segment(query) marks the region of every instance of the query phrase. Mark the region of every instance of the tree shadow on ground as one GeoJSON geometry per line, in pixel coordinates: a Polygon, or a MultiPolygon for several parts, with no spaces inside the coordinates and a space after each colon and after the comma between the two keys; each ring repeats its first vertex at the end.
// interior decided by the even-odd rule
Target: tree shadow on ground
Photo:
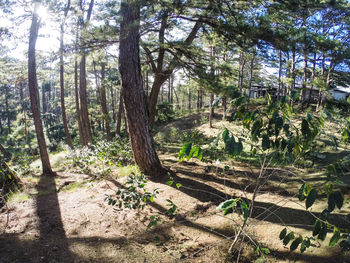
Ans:
{"type": "MultiPolygon", "coordinates": [[[[315,218],[314,215],[319,217],[320,213],[315,212],[312,214],[308,211],[302,209],[298,209],[282,206],[289,201],[286,199],[277,204],[267,202],[255,201],[252,218],[273,223],[284,225],[294,225],[307,230],[313,230],[313,226],[315,218]]],[[[220,204],[223,201],[231,198],[235,198],[237,196],[231,196],[203,182],[198,181],[195,179],[203,175],[199,174],[186,172],[188,173],[184,176],[178,173],[172,173],[171,175],[174,181],[183,185],[177,190],[202,202],[211,202],[216,205],[220,204]]],[[[349,223],[345,215],[337,214],[332,214],[329,218],[330,223],[336,224],[340,227],[345,228],[349,228],[349,223]]],[[[246,201],[250,205],[250,199],[243,197],[246,201]]],[[[223,183],[225,182],[221,181],[219,182],[223,183]]]]}

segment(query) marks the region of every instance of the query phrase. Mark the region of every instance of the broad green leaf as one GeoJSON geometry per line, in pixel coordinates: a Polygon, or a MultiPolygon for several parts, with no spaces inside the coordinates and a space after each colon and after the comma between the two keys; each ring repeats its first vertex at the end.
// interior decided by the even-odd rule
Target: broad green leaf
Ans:
{"type": "Polygon", "coordinates": [[[240,205],[243,213],[244,222],[245,221],[248,219],[249,215],[249,210],[247,204],[243,201],[242,200],[240,205]]]}
{"type": "Polygon", "coordinates": [[[262,139],[262,149],[265,150],[269,149],[270,147],[270,143],[269,136],[265,134],[262,139]]]}
{"type": "Polygon", "coordinates": [[[229,207],[231,207],[236,206],[237,200],[238,199],[229,199],[231,200],[227,200],[219,204],[216,209],[219,210],[224,210],[228,208],[229,207]]]}
{"type": "Polygon", "coordinates": [[[286,236],[283,240],[283,244],[286,246],[293,238],[294,240],[294,234],[295,233],[291,232],[287,235],[286,236]]]}
{"type": "Polygon", "coordinates": [[[176,186],[178,190],[182,185],[183,184],[177,183],[176,186]]]}
{"type": "Polygon", "coordinates": [[[284,124],[283,128],[286,135],[287,136],[289,137],[290,135],[290,130],[289,132],[290,126],[289,124],[284,124]]]}
{"type": "Polygon", "coordinates": [[[335,206],[335,197],[334,199],[335,193],[333,192],[329,194],[328,201],[328,208],[329,212],[332,212],[334,210],[335,206]]]}
{"type": "Polygon", "coordinates": [[[251,134],[253,141],[257,141],[259,136],[260,136],[260,134],[262,126],[262,121],[263,120],[260,119],[256,120],[253,124],[253,125],[251,129],[251,134]]]}
{"type": "Polygon", "coordinates": [[[300,250],[302,254],[305,250],[307,249],[305,248],[309,248],[311,244],[310,240],[308,239],[304,239],[301,244],[300,250]]]}
{"type": "Polygon", "coordinates": [[[310,208],[314,203],[316,199],[317,195],[317,193],[316,189],[312,189],[309,193],[306,199],[306,209],[310,208]]]}
{"type": "Polygon", "coordinates": [[[285,228],[280,232],[279,236],[280,240],[284,239],[287,233],[287,229],[285,228]]]}
{"type": "Polygon", "coordinates": [[[268,248],[260,247],[260,251],[264,254],[266,255],[270,254],[270,250],[268,248]]]}
{"type": "Polygon", "coordinates": [[[199,147],[195,145],[193,146],[192,147],[190,151],[188,155],[187,153],[187,161],[189,161],[192,157],[194,153],[198,148],[199,147]]]}
{"type": "Polygon", "coordinates": [[[278,135],[283,125],[283,118],[279,116],[279,118],[278,116],[275,120],[275,136],[279,136],[278,135]]]}
{"type": "Polygon", "coordinates": [[[189,142],[185,144],[181,149],[178,156],[179,158],[179,160],[180,162],[184,160],[185,155],[188,155],[190,152],[192,147],[192,143],[190,142],[189,142]]]}
{"type": "Polygon", "coordinates": [[[342,137],[342,141],[346,143],[349,142],[350,138],[350,131],[346,129],[343,129],[342,135],[341,139],[342,137]]]}
{"type": "Polygon", "coordinates": [[[318,235],[318,239],[322,240],[323,241],[325,240],[327,233],[327,224],[323,222],[321,224],[321,228],[319,233],[318,235]]]}
{"type": "Polygon", "coordinates": [[[309,138],[310,138],[311,134],[311,130],[310,130],[308,121],[305,119],[303,119],[302,122],[301,130],[304,137],[309,138]]]}
{"type": "Polygon", "coordinates": [[[333,246],[339,241],[340,237],[340,232],[338,228],[336,227],[334,227],[333,234],[333,235],[330,240],[329,245],[331,247],[333,246]]]}
{"type": "Polygon", "coordinates": [[[344,199],[344,198],[341,192],[338,191],[334,193],[334,200],[339,210],[340,209],[341,209],[343,205],[344,199]]]}
{"type": "Polygon", "coordinates": [[[291,244],[290,249],[290,251],[294,251],[298,247],[300,243],[302,243],[303,240],[302,237],[298,237],[298,238],[294,240],[291,244]]]}
{"type": "Polygon", "coordinates": [[[321,221],[318,219],[317,219],[314,225],[313,234],[311,235],[315,236],[318,235],[321,229],[321,221]]]}
{"type": "Polygon", "coordinates": [[[305,183],[299,188],[298,195],[298,199],[301,201],[305,200],[307,192],[307,185],[305,183]]]}
{"type": "Polygon", "coordinates": [[[225,143],[226,143],[230,136],[229,137],[229,132],[227,128],[226,128],[222,134],[222,138],[225,143]]]}

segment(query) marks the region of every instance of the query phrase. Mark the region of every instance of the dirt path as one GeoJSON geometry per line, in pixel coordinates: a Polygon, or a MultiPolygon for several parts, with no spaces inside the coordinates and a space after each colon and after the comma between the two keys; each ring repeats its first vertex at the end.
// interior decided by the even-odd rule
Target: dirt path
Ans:
{"type": "MultiPolygon", "coordinates": [[[[198,162],[179,164],[172,155],[162,155],[163,162],[174,171],[174,181],[183,185],[180,189],[161,183],[148,182],[148,189],[158,188],[160,193],[155,202],[139,213],[129,210],[115,210],[104,201],[105,195],[113,193],[119,183],[113,180],[104,180],[90,183],[85,176],[60,173],[55,180],[43,177],[37,182],[27,186],[37,193],[29,200],[9,203],[10,222],[5,232],[0,238],[0,262],[142,262],[234,262],[226,253],[234,236],[233,220],[241,222],[240,215],[232,215],[229,219],[216,210],[216,206],[223,200],[231,196],[250,197],[249,176],[242,170],[234,174],[223,175],[216,172],[210,173],[204,172],[204,167],[198,162]],[[163,221],[156,227],[147,232],[148,219],[150,215],[163,214],[168,208],[166,199],[171,199],[179,208],[179,214],[172,218],[162,216],[163,221]],[[71,187],[76,181],[81,182],[78,187],[71,187]]],[[[292,188],[289,192],[280,184],[266,185],[266,192],[259,196],[256,204],[257,210],[246,231],[249,236],[271,250],[270,255],[265,259],[270,262],[350,262],[348,258],[342,256],[338,248],[328,249],[323,243],[320,248],[313,247],[303,254],[290,252],[277,237],[282,228],[281,220],[299,233],[304,234],[311,230],[312,218],[296,201],[292,188]],[[274,213],[266,213],[268,209],[274,213]]],[[[244,245],[241,262],[252,262],[258,258],[250,245],[244,245]]],[[[6,209],[3,208],[0,215],[1,227],[6,220],[6,209]]]]}

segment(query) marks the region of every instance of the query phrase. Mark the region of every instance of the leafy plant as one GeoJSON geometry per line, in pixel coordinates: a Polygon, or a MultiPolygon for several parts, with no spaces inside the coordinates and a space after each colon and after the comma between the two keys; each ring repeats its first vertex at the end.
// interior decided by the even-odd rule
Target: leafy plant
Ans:
{"type": "Polygon", "coordinates": [[[158,189],[155,189],[150,192],[145,189],[147,181],[147,177],[143,174],[139,175],[132,174],[134,175],[129,176],[126,181],[125,186],[119,188],[116,192],[114,196],[106,195],[105,201],[107,201],[109,205],[117,206],[121,209],[122,207],[135,210],[143,210],[146,205],[148,201],[153,202],[158,193],[158,189]]]}
{"type": "Polygon", "coordinates": [[[130,145],[127,140],[119,139],[113,142],[101,141],[93,145],[89,145],[89,147],[84,147],[81,149],[71,150],[67,158],[71,161],[72,166],[74,167],[76,172],[86,174],[97,174],[101,176],[110,174],[111,171],[110,166],[115,165],[121,166],[133,163],[133,157],[130,145]]]}

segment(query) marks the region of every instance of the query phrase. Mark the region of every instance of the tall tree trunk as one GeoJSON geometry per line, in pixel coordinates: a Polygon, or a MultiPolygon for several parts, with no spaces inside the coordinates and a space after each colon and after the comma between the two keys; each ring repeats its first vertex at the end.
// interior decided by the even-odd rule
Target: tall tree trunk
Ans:
{"type": "MultiPolygon", "coordinates": [[[[170,96],[170,103],[173,105],[174,101],[173,97],[174,91],[174,81],[172,73],[169,78],[170,96]]],[[[174,105],[173,107],[172,105],[173,109],[174,109],[174,105]]]]}
{"type": "Polygon", "coordinates": [[[42,113],[43,115],[47,113],[47,103],[46,98],[45,85],[42,85],[42,113]]]}
{"type": "Polygon", "coordinates": [[[7,125],[7,133],[8,135],[11,134],[11,121],[9,107],[9,101],[8,103],[9,95],[9,89],[8,85],[5,85],[5,105],[6,109],[7,125]]]}
{"type": "Polygon", "coordinates": [[[117,116],[116,131],[116,135],[121,135],[121,122],[123,111],[124,111],[123,102],[122,90],[121,88],[119,100],[119,104],[117,116]]]}
{"type": "Polygon", "coordinates": [[[223,120],[226,120],[226,116],[227,106],[227,98],[225,95],[222,99],[223,109],[223,120]]]}
{"type": "Polygon", "coordinates": [[[122,19],[120,27],[119,65],[119,69],[121,76],[122,82],[124,106],[125,110],[130,140],[136,164],[140,167],[141,171],[153,177],[159,177],[165,174],[165,170],[161,165],[153,145],[153,141],[150,133],[146,99],[144,93],[141,72],[139,52],[140,28],[140,7],[138,1],[134,1],[122,0],[120,10],[122,19]]]}
{"type": "Polygon", "coordinates": [[[36,1],[30,29],[29,43],[28,54],[28,83],[31,105],[37,138],[42,165],[43,174],[50,175],[54,175],[56,174],[52,171],[44,135],[42,122],[40,117],[40,113],[38,103],[37,92],[38,88],[36,70],[36,56],[35,51],[36,41],[38,36],[38,32],[40,24],[39,19],[37,13],[40,3],[36,1]]]}
{"type": "Polygon", "coordinates": [[[256,55],[254,51],[254,54],[251,60],[250,67],[250,72],[249,76],[250,75],[248,87],[248,93],[247,104],[246,103],[247,110],[250,103],[251,92],[252,86],[253,77],[254,69],[254,63],[255,57],[256,55]]]}
{"type": "MultiPolygon", "coordinates": [[[[145,45],[143,47],[150,62],[152,70],[154,74],[154,80],[148,102],[149,116],[150,116],[149,121],[150,126],[153,127],[154,122],[156,113],[156,108],[158,97],[161,87],[164,83],[171,75],[178,64],[178,60],[183,56],[183,52],[180,48],[175,55],[174,54],[169,63],[166,69],[164,69],[164,60],[165,56],[164,39],[165,30],[167,26],[168,19],[168,15],[165,11],[162,17],[160,30],[159,31],[159,39],[160,47],[158,53],[158,58],[154,61],[152,53],[145,45]],[[157,63],[153,62],[157,60],[157,63]]],[[[184,42],[184,45],[187,46],[191,45],[197,34],[202,25],[202,21],[197,21],[194,25],[191,31],[184,42]]]]}
{"type": "Polygon", "coordinates": [[[60,91],[61,109],[62,117],[66,138],[66,142],[69,147],[72,147],[72,141],[68,126],[67,118],[66,113],[65,100],[64,79],[64,57],[63,59],[64,53],[64,28],[65,18],[67,17],[68,11],[70,7],[70,0],[68,0],[66,8],[65,7],[64,19],[60,26],[60,78],[60,91]]]}
{"type": "Polygon", "coordinates": [[[238,86],[241,93],[243,90],[244,73],[245,63],[246,65],[246,60],[244,56],[244,52],[242,51],[241,50],[240,55],[239,75],[238,82],[238,86]]]}
{"type": "Polygon", "coordinates": [[[78,64],[77,59],[75,59],[74,74],[74,84],[75,90],[74,88],[75,94],[75,98],[76,116],[77,120],[80,139],[81,144],[84,145],[84,136],[82,128],[80,110],[80,103],[79,96],[80,98],[79,91],[78,72],[78,64]]]}
{"type": "Polygon", "coordinates": [[[279,64],[278,79],[278,87],[277,96],[277,100],[280,99],[281,88],[282,82],[281,84],[282,70],[282,52],[283,51],[279,50],[279,64]]]}
{"type": "Polygon", "coordinates": [[[189,87],[188,94],[188,110],[190,113],[191,109],[191,105],[192,95],[191,90],[189,87]]]}
{"type": "MultiPolygon", "coordinates": [[[[324,95],[324,90],[323,92],[322,87],[319,87],[319,91],[318,98],[317,106],[316,110],[318,110],[322,104],[323,99],[324,95]]],[[[321,70],[321,75],[323,82],[325,79],[325,54],[323,51],[322,55],[321,70]]]]}
{"type": "Polygon", "coordinates": [[[176,109],[179,110],[180,110],[180,105],[178,96],[175,89],[174,88],[174,92],[176,100],[176,109]]]}
{"type": "Polygon", "coordinates": [[[197,92],[197,111],[199,111],[200,107],[200,89],[198,89],[197,92]]]}
{"type": "MultiPolygon", "coordinates": [[[[87,91],[86,68],[86,50],[84,46],[84,41],[83,37],[91,17],[93,5],[94,5],[94,0],[91,0],[89,6],[85,22],[83,17],[81,17],[81,23],[82,29],[80,42],[82,46],[81,49],[80,72],[79,80],[80,109],[81,126],[83,138],[82,142],[83,146],[87,146],[88,144],[92,142],[92,137],[88,109],[87,91]]],[[[83,1],[81,0],[80,5],[81,10],[83,10],[83,1]]]]}
{"type": "Polygon", "coordinates": [[[214,95],[215,94],[211,93],[210,98],[210,105],[209,120],[209,127],[212,128],[213,128],[213,124],[212,124],[214,113],[214,95]]]}
{"type": "Polygon", "coordinates": [[[84,139],[82,143],[83,143],[83,146],[87,146],[88,144],[92,142],[92,137],[91,133],[90,122],[88,114],[87,93],[86,72],[86,56],[84,52],[81,56],[80,67],[79,91],[80,99],[80,111],[82,130],[83,135],[84,139]]]}
{"type": "MultiPolygon", "coordinates": [[[[312,82],[315,80],[316,68],[316,63],[317,55],[315,51],[314,55],[313,60],[312,77],[311,75],[312,82]]],[[[313,84],[314,83],[311,83],[309,94],[308,101],[307,105],[309,106],[309,105],[312,101],[313,84]]]]}
{"type": "Polygon", "coordinates": [[[304,50],[304,62],[303,77],[303,81],[302,88],[301,99],[303,103],[306,97],[307,89],[307,72],[308,62],[308,58],[306,50],[304,50]]]}
{"type": "Polygon", "coordinates": [[[171,75],[168,80],[168,87],[167,100],[170,105],[171,101],[171,75]]]}
{"type": "Polygon", "coordinates": [[[146,95],[146,99],[148,100],[149,90],[149,71],[150,70],[146,69],[145,80],[146,87],[145,91],[146,95]]]}
{"type": "Polygon", "coordinates": [[[100,83],[101,106],[105,123],[106,132],[107,136],[107,140],[111,141],[110,123],[107,106],[106,92],[105,85],[105,64],[103,61],[101,64],[101,85],[100,83]]]}

